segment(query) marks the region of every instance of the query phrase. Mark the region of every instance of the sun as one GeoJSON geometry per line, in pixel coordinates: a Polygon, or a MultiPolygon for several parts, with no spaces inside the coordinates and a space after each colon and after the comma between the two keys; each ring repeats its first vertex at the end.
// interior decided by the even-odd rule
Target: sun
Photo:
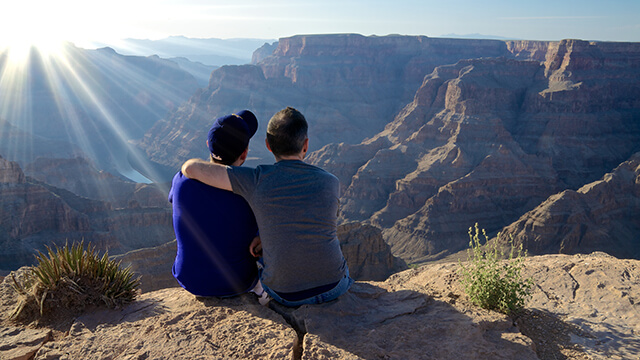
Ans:
{"type": "Polygon", "coordinates": [[[0,16],[0,49],[8,51],[10,61],[18,63],[25,61],[33,49],[45,56],[51,56],[58,53],[73,31],[81,31],[81,29],[73,29],[74,12],[70,2],[22,0],[11,2],[3,6],[3,10],[0,16]]]}

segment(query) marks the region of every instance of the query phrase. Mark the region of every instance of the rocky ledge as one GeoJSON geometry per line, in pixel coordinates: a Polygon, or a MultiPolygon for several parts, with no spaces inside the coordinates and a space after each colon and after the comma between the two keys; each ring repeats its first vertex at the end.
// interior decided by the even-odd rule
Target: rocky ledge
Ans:
{"type": "MultiPolygon", "coordinates": [[[[222,358],[227,359],[552,359],[631,359],[640,356],[640,260],[618,260],[600,252],[589,255],[547,255],[528,258],[525,263],[525,275],[534,277],[536,287],[525,311],[515,319],[470,305],[461,288],[456,263],[435,264],[394,274],[384,282],[357,282],[349,292],[337,300],[326,304],[289,309],[276,306],[262,307],[251,294],[227,299],[197,298],[177,287],[142,294],[137,301],[121,309],[88,311],[65,326],[31,329],[4,322],[0,330],[0,359],[157,359],[161,358],[188,359],[222,358]]],[[[6,280],[0,287],[0,313],[6,315],[11,304],[11,285],[6,280]]]]}

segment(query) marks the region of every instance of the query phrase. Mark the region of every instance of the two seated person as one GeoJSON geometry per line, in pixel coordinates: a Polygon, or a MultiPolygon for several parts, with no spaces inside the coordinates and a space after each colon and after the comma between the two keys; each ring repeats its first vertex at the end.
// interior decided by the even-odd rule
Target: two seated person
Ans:
{"type": "Polygon", "coordinates": [[[289,107],[273,115],[267,126],[266,145],[277,161],[272,165],[260,165],[255,168],[241,167],[247,156],[249,140],[258,129],[257,118],[248,110],[216,119],[208,135],[207,143],[211,154],[210,161],[192,159],[185,162],[174,178],[169,198],[173,205],[173,220],[178,246],[178,250],[173,269],[174,276],[185,289],[198,296],[231,296],[252,291],[260,296],[264,291],[270,298],[286,306],[321,303],[335,299],[346,292],[353,283],[337,237],[337,219],[339,208],[339,181],[335,176],[303,161],[308,151],[307,121],[299,111],[289,107]],[[260,257],[260,270],[256,261],[260,257]]]}

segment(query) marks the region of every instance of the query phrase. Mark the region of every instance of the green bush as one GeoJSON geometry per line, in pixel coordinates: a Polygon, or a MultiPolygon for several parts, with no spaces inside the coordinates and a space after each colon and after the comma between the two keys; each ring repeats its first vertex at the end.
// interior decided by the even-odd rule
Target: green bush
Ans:
{"type": "Polygon", "coordinates": [[[66,245],[62,248],[55,246],[55,251],[47,246],[47,255],[38,252],[36,257],[38,264],[29,268],[23,280],[19,281],[13,276],[14,288],[20,297],[15,308],[9,318],[16,320],[29,321],[35,320],[53,312],[64,311],[74,313],[80,311],[87,305],[106,305],[110,307],[115,307],[134,300],[138,293],[140,279],[134,277],[130,268],[121,269],[121,263],[110,260],[107,253],[100,257],[95,251],[95,247],[90,244],[84,250],[84,242],[70,246],[66,245]]]}
{"type": "Polygon", "coordinates": [[[524,279],[521,273],[526,252],[523,252],[522,245],[516,248],[513,243],[513,238],[508,239],[510,250],[508,256],[496,241],[490,244],[484,229],[480,230],[476,222],[475,227],[469,227],[470,247],[468,251],[469,258],[467,264],[460,263],[461,267],[462,281],[466,293],[474,304],[486,309],[495,310],[510,315],[523,308],[526,300],[530,296],[533,283],[531,278],[524,279]],[[481,233],[485,240],[484,248],[480,242],[481,233]]]}

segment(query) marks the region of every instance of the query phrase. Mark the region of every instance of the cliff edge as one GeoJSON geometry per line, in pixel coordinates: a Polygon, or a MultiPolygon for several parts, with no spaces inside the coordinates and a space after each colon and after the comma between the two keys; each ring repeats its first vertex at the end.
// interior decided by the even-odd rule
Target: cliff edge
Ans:
{"type": "MultiPolygon", "coordinates": [[[[105,359],[154,359],[163,358],[186,359],[222,358],[229,359],[530,359],[583,359],[638,358],[640,352],[640,260],[620,260],[602,253],[587,255],[545,255],[525,259],[525,275],[534,277],[536,285],[526,310],[516,320],[470,305],[461,289],[455,263],[429,265],[395,274],[383,282],[357,282],[347,294],[330,303],[289,309],[276,306],[260,306],[253,294],[224,299],[196,297],[179,288],[165,289],[143,294],[137,301],[121,309],[109,310],[94,309],[72,320],[67,327],[35,328],[18,327],[4,322],[0,328],[0,359],[105,359]]],[[[7,314],[10,308],[13,290],[8,277],[0,286],[0,314],[7,314]]]]}

